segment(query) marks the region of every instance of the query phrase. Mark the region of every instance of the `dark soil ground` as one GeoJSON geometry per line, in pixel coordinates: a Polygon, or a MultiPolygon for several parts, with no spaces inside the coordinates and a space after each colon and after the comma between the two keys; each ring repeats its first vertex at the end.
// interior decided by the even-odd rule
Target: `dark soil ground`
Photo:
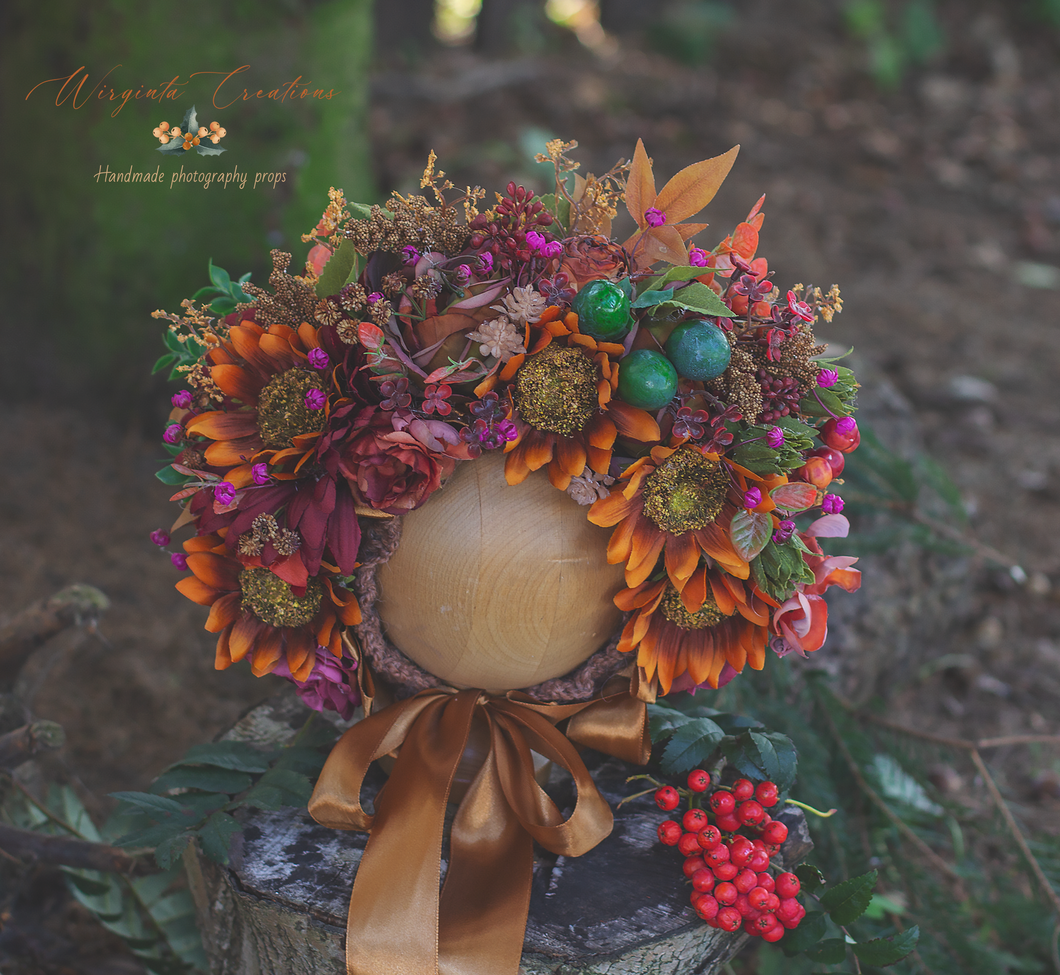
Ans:
{"type": "MultiPolygon", "coordinates": [[[[976,561],[974,613],[944,646],[924,647],[924,661],[961,654],[890,691],[892,714],[920,728],[967,738],[1019,733],[1060,734],[1060,491],[1060,328],[1056,291],[1060,283],[1060,35],[1040,21],[1019,20],[1000,3],[941,6],[948,50],[930,66],[907,73],[898,91],[882,93],[863,72],[864,50],[843,31],[837,12],[806,14],[806,5],[745,4],[717,61],[692,69],[630,43],[599,57],[571,42],[563,54],[526,61],[485,62],[466,52],[444,52],[409,74],[380,74],[373,89],[372,132],[378,186],[412,189],[431,147],[457,182],[496,187],[509,177],[542,182],[520,145],[541,133],[580,140],[585,167],[599,173],[643,138],[660,177],[740,142],[739,162],[707,214],[706,245],[728,232],[764,191],[767,195],[761,248],[782,286],[799,281],[843,287],[845,312],[821,333],[873,362],[916,407],[927,449],[959,485],[975,536],[1023,568],[1022,574],[976,561]]],[[[191,744],[208,739],[277,685],[241,669],[214,673],[212,639],[201,629],[206,612],[175,593],[176,573],[147,537],[174,518],[165,488],[152,478],[161,451],[132,424],[126,431],[92,415],[27,403],[6,405],[0,431],[0,611],[11,612],[74,581],[97,585],[113,601],[97,636],[75,629],[41,649],[31,671],[33,713],[63,723],[69,739],[60,762],[102,813],[110,791],[141,788],[191,744]]],[[[4,898],[3,969],[25,973],[135,971],[135,963],[63,898],[55,875],[38,870],[4,898]]],[[[1046,826],[1060,811],[1060,752],[1015,749],[1000,758],[1008,771],[1006,786],[1031,818],[1046,826]]]]}

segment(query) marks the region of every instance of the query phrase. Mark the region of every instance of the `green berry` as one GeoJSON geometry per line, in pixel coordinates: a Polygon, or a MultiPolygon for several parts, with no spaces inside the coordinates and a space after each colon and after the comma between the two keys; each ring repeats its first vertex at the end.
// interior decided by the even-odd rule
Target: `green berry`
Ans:
{"type": "Polygon", "coordinates": [[[620,360],[618,394],[629,405],[651,411],[662,409],[672,400],[678,386],[678,374],[671,362],[659,352],[647,349],[634,351],[620,360]]]}
{"type": "Polygon", "coordinates": [[[603,279],[592,281],[582,287],[572,302],[571,309],[578,315],[580,332],[605,341],[620,342],[631,328],[630,299],[618,284],[603,279]]]}
{"type": "Polygon", "coordinates": [[[697,381],[706,381],[721,376],[730,364],[731,348],[725,333],[713,323],[700,319],[679,324],[673,331],[665,344],[666,355],[675,366],[680,376],[697,381]]]}

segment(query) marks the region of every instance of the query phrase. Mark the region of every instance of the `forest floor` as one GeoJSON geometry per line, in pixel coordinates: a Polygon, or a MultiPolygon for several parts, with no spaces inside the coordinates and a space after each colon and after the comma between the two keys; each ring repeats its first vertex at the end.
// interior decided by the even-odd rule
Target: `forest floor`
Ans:
{"type": "MultiPolygon", "coordinates": [[[[660,176],[740,143],[740,160],[708,211],[705,247],[731,230],[764,191],[766,215],[760,247],[781,283],[841,284],[846,306],[824,335],[874,364],[915,407],[927,451],[959,487],[975,538],[1006,555],[1023,573],[975,559],[974,609],[943,646],[924,648],[925,661],[951,655],[889,690],[889,710],[922,730],[974,739],[1001,734],[1060,734],[1060,395],[1060,75],[1056,39],[1006,20],[1003,6],[983,3],[977,16],[946,24],[948,53],[885,94],[861,70],[863,51],[833,21],[772,17],[766,4],[749,4],[734,28],[741,43],[705,67],[688,67],[633,46],[596,56],[574,46],[558,55],[489,63],[465,52],[443,52],[408,74],[381,74],[374,80],[371,125],[378,186],[413,190],[430,148],[455,180],[494,188],[509,177],[548,190],[527,149],[549,137],[578,138],[586,169],[600,173],[643,138],[660,176]]],[[[97,585],[112,601],[97,634],[71,629],[39,651],[30,674],[33,713],[63,724],[69,740],[59,760],[98,814],[107,811],[109,791],[141,788],[192,744],[209,739],[278,685],[278,678],[255,680],[245,669],[213,672],[213,639],[201,629],[206,612],[175,593],[176,572],[147,536],[173,519],[165,488],[152,478],[162,453],[137,422],[122,430],[92,412],[25,403],[5,405],[0,437],[0,613],[16,610],[75,581],[97,585]]],[[[139,966],[66,897],[57,874],[38,869],[1,898],[0,966],[7,973],[132,972],[139,966]]],[[[1022,749],[994,757],[1009,768],[1005,786],[1030,817],[1055,820],[1060,808],[1060,753],[1022,749]]]]}

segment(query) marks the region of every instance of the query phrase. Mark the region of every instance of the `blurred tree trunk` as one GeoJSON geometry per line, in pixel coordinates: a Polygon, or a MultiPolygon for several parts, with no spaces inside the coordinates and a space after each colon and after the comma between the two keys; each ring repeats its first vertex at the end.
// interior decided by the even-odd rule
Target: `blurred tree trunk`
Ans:
{"type": "Polygon", "coordinates": [[[531,22],[536,13],[543,17],[543,0],[483,0],[481,11],[478,16],[475,40],[475,49],[490,56],[507,52],[518,44],[518,34],[524,24],[531,22]]]}

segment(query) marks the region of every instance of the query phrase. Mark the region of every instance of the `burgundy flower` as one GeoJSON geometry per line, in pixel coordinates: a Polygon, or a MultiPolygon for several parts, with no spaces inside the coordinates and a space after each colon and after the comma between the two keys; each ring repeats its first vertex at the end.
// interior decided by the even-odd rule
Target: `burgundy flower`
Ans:
{"type": "Polygon", "coordinates": [[[566,239],[563,243],[563,258],[560,269],[576,291],[590,281],[600,279],[615,281],[628,276],[630,269],[630,258],[624,248],[602,235],[584,235],[566,239]]]}
{"type": "Polygon", "coordinates": [[[350,720],[362,699],[354,675],[357,665],[356,661],[344,657],[337,659],[329,653],[318,647],[312,670],[306,679],[301,681],[294,678],[285,658],[281,658],[272,672],[289,680],[295,684],[297,694],[307,706],[317,711],[330,710],[336,711],[343,720],[350,720]]]}

